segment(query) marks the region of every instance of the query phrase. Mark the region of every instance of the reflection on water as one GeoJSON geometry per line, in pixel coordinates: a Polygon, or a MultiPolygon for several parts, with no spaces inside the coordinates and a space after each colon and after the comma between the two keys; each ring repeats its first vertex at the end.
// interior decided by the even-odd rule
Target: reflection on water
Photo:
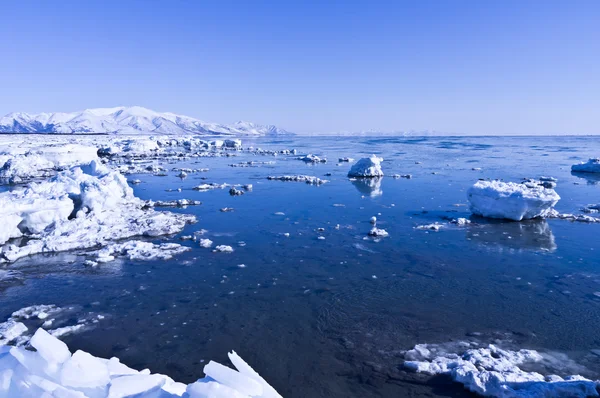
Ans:
{"type": "Polygon", "coordinates": [[[381,196],[383,193],[381,188],[383,177],[375,177],[373,178],[362,178],[351,180],[352,183],[356,188],[359,192],[366,196],[374,197],[381,196]]]}
{"type": "Polygon", "coordinates": [[[594,185],[600,185],[600,174],[598,173],[591,173],[573,172],[572,170],[571,175],[579,178],[587,180],[587,184],[594,185]]]}
{"type": "Polygon", "coordinates": [[[539,251],[545,251],[552,252],[558,249],[550,226],[546,220],[529,220],[531,221],[513,222],[495,222],[477,225],[479,226],[467,229],[467,239],[471,240],[480,244],[501,249],[539,251]]]}

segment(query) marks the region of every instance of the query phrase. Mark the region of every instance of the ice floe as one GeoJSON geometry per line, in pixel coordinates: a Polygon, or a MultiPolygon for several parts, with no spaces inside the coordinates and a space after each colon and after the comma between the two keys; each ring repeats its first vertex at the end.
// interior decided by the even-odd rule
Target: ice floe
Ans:
{"type": "Polygon", "coordinates": [[[72,354],[65,343],[40,328],[35,333],[31,339],[30,344],[35,351],[19,347],[10,347],[0,348],[0,367],[3,371],[0,386],[0,397],[92,397],[97,398],[136,397],[140,398],[161,397],[213,398],[256,397],[274,398],[281,397],[262,377],[234,352],[229,353],[229,358],[237,370],[232,369],[211,360],[204,368],[205,377],[189,385],[177,382],[165,375],[153,374],[147,369],[139,371],[122,364],[118,358],[105,359],[96,357],[84,351],[79,350],[72,354]]]}
{"type": "Polygon", "coordinates": [[[490,218],[507,219],[518,221],[546,216],[559,200],[560,196],[551,188],[545,188],[538,184],[530,182],[520,183],[493,181],[486,181],[480,180],[468,190],[468,199],[470,203],[470,208],[473,214],[490,218]]]}
{"type": "Polygon", "coordinates": [[[125,257],[131,260],[166,260],[170,259],[174,256],[189,250],[191,248],[174,243],[169,243],[155,244],[154,243],[135,240],[123,243],[113,243],[93,253],[96,257],[96,262],[107,262],[112,261],[117,257],[125,257]]]}
{"type": "Polygon", "coordinates": [[[455,381],[464,385],[466,389],[483,396],[504,397],[583,397],[598,396],[597,388],[598,382],[589,380],[579,375],[563,377],[553,374],[543,375],[537,372],[524,370],[528,365],[544,362],[546,358],[544,353],[523,349],[516,351],[502,349],[492,344],[482,347],[473,342],[460,342],[451,345],[420,344],[405,353],[404,367],[415,372],[424,373],[431,375],[443,374],[448,375],[455,381]]]}
{"type": "Polygon", "coordinates": [[[268,176],[267,179],[270,180],[286,181],[305,182],[311,185],[321,185],[330,181],[322,179],[314,176],[300,175],[285,175],[283,176],[268,176]]]}
{"type": "Polygon", "coordinates": [[[575,172],[592,173],[600,173],[600,158],[590,158],[587,162],[574,165],[571,167],[571,171],[575,172]]]}
{"type": "Polygon", "coordinates": [[[228,245],[219,245],[215,247],[216,248],[212,251],[215,252],[231,253],[234,251],[232,247],[228,245]]]}
{"type": "Polygon", "coordinates": [[[348,177],[365,178],[380,177],[384,175],[381,167],[381,163],[384,159],[373,155],[367,158],[363,158],[356,162],[351,168],[348,174],[348,177]]]}
{"type": "Polygon", "coordinates": [[[314,163],[312,164],[321,163],[326,163],[328,159],[320,158],[318,156],[311,154],[307,154],[309,155],[303,156],[298,158],[298,160],[301,160],[307,163],[314,163]]]}
{"type": "Polygon", "coordinates": [[[186,199],[178,199],[180,200],[162,201],[146,201],[146,207],[180,207],[184,208],[190,206],[201,205],[202,203],[201,201],[186,199]]]}
{"type": "Polygon", "coordinates": [[[389,236],[389,234],[386,230],[382,229],[379,229],[375,227],[374,227],[369,231],[368,235],[374,237],[385,237],[389,236]]]}
{"type": "Polygon", "coordinates": [[[87,330],[104,318],[104,316],[96,313],[74,314],[80,311],[79,307],[66,307],[62,308],[55,305],[33,305],[13,312],[11,316],[4,322],[0,323],[0,352],[3,345],[12,345],[19,346],[27,344],[31,338],[30,328],[36,329],[41,326],[54,336],[58,337],[80,331],[87,330]]]}
{"type": "Polygon", "coordinates": [[[60,172],[55,176],[39,183],[32,183],[26,188],[0,193],[0,215],[5,224],[0,237],[0,262],[12,262],[22,257],[34,254],[100,247],[117,240],[138,236],[148,236],[152,237],[178,233],[188,224],[196,221],[195,216],[165,212],[160,212],[147,208],[146,202],[135,197],[125,178],[118,171],[113,171],[93,160],[89,165],[83,166],[60,172]],[[28,238],[21,244],[9,240],[20,237],[28,238]]]}

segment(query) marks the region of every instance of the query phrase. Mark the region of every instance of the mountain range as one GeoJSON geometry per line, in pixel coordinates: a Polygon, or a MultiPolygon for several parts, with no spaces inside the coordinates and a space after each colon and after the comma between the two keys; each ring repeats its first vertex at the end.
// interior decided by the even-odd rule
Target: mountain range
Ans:
{"type": "Polygon", "coordinates": [[[239,136],[289,135],[290,133],[273,125],[261,125],[242,121],[229,125],[209,123],[187,116],[170,113],[156,112],[139,106],[88,109],[78,112],[65,113],[61,112],[32,114],[19,112],[12,113],[0,118],[0,133],[74,134],[164,134],[168,135],[189,134],[239,136]]]}

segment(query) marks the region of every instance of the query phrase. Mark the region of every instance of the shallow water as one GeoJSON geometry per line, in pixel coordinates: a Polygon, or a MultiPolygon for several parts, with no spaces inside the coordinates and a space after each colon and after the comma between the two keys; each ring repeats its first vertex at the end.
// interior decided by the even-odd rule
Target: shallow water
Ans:
{"type": "Polygon", "coordinates": [[[492,339],[502,336],[520,347],[563,352],[585,364],[589,377],[600,377],[600,364],[589,351],[599,348],[600,290],[599,226],[562,221],[491,222],[475,218],[469,227],[448,227],[437,232],[418,230],[414,226],[469,216],[465,191],[479,178],[499,178],[516,181],[524,177],[552,176],[558,178],[559,211],[577,213],[583,205],[600,202],[600,181],[588,175],[571,175],[570,165],[598,154],[600,137],[545,137],[493,138],[489,137],[389,138],[286,138],[244,142],[244,146],[252,145],[271,149],[296,148],[299,154],[310,153],[329,158],[326,164],[308,165],[292,156],[257,156],[242,152],[233,157],[191,159],[171,164],[167,167],[210,168],[206,173],[193,173],[181,180],[171,170],[165,178],[144,174],[127,176],[143,181],[133,189],[143,199],[165,200],[186,198],[203,201],[203,205],[173,210],[198,215],[199,223],[187,227],[182,236],[206,228],[206,236],[217,244],[233,245],[234,253],[214,253],[178,236],[164,239],[190,246],[192,250],[169,261],[145,262],[120,260],[93,268],[83,265],[84,258],[69,254],[31,257],[7,267],[12,276],[2,279],[0,316],[5,318],[14,310],[33,304],[75,305],[107,315],[95,329],[63,338],[72,349],[80,348],[102,357],[117,356],[130,367],[145,367],[189,383],[199,377],[205,360],[226,361],[226,351],[234,349],[286,397],[349,396],[465,396],[461,387],[402,372],[400,352],[420,343],[444,342],[477,332],[492,339]],[[366,183],[347,180],[348,163],[337,166],[338,156],[358,158],[373,153],[383,156],[386,177],[366,183]],[[253,184],[253,191],[238,197],[231,197],[226,189],[201,192],[190,189],[203,182],[253,184]],[[297,182],[267,181],[267,175],[308,174],[332,181],[319,187],[297,182]],[[380,240],[366,239],[372,215],[391,236],[380,240]],[[252,160],[276,163],[240,169],[227,165],[252,160]],[[390,174],[413,174],[413,179],[392,179],[390,174]],[[219,212],[222,207],[233,207],[233,212],[219,212]]]}

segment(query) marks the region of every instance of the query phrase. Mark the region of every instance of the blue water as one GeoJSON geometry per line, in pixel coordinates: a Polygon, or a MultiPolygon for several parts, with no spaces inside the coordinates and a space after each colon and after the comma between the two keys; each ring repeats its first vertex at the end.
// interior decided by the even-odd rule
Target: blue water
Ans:
{"type": "MultiPolygon", "coordinates": [[[[459,396],[467,394],[459,387],[418,378],[402,371],[400,352],[420,343],[446,342],[476,331],[484,335],[509,334],[521,347],[562,351],[576,359],[600,347],[600,298],[593,293],[600,291],[600,226],[561,221],[491,222],[474,218],[471,227],[443,229],[439,232],[416,230],[415,226],[469,215],[465,191],[480,177],[518,181],[525,177],[551,176],[558,178],[559,211],[576,213],[584,205],[600,202],[600,178],[571,174],[570,165],[600,153],[600,137],[439,137],[386,138],[288,137],[243,143],[270,149],[296,148],[299,154],[310,153],[329,158],[326,164],[308,165],[290,156],[257,156],[242,152],[234,157],[190,159],[166,165],[171,167],[210,168],[207,173],[193,173],[183,180],[170,171],[167,177],[132,175],[143,182],[134,186],[135,194],[145,199],[197,199],[204,204],[174,211],[197,214],[199,221],[179,235],[162,239],[190,246],[192,250],[169,261],[147,262],[121,260],[92,269],[83,265],[83,258],[68,253],[22,260],[9,267],[20,272],[21,280],[5,282],[0,316],[5,317],[18,308],[34,304],[78,305],[108,315],[95,329],[64,338],[72,349],[81,348],[103,357],[118,356],[131,367],[146,367],[189,383],[199,377],[205,360],[226,361],[226,351],[235,349],[286,397],[351,396],[459,396]],[[337,165],[338,156],[358,158],[373,153],[384,157],[383,168],[386,174],[413,174],[411,180],[387,178],[368,184],[347,180],[348,164],[337,165]],[[232,198],[225,189],[201,193],[190,188],[203,182],[254,184],[253,192],[232,198]],[[234,246],[234,254],[214,253],[180,237],[202,229],[214,243],[234,246]],[[267,180],[267,175],[308,174],[332,181],[322,186],[267,180]],[[380,240],[365,239],[373,215],[391,236],[380,240]],[[227,165],[251,160],[276,162],[258,167],[232,168],[227,165]],[[222,207],[233,207],[233,212],[219,212],[222,207]]],[[[600,365],[587,358],[590,376],[600,376],[600,365]]]]}

